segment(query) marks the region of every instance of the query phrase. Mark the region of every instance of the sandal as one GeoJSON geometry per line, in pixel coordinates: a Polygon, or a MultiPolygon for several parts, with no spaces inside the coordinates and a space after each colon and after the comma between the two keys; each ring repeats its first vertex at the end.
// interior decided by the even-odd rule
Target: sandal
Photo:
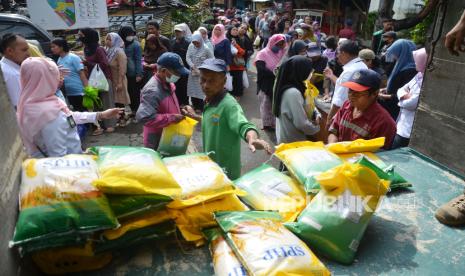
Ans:
{"type": "Polygon", "coordinates": [[[104,132],[105,131],[101,128],[97,128],[94,132],[93,130],[92,136],[98,136],[103,134],[104,132]]]}

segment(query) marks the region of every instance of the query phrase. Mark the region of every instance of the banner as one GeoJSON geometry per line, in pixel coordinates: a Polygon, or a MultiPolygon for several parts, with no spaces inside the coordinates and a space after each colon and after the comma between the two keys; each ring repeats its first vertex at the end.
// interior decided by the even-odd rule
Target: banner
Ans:
{"type": "Polygon", "coordinates": [[[109,27],[107,8],[105,0],[27,0],[28,9],[32,22],[47,30],[64,30],[79,29],[87,27],[96,28],[105,28],[109,27]]]}

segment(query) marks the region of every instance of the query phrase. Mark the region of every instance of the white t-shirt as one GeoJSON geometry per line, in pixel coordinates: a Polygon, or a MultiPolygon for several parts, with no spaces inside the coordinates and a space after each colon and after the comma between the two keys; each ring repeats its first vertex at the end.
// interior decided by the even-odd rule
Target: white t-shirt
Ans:
{"type": "Polygon", "coordinates": [[[19,101],[20,93],[20,65],[19,65],[5,57],[0,60],[1,69],[3,73],[4,80],[6,84],[6,87],[10,100],[14,107],[16,107],[19,101]]]}
{"type": "Polygon", "coordinates": [[[412,80],[402,87],[397,91],[397,96],[399,100],[398,106],[400,107],[400,111],[399,115],[397,119],[397,134],[405,138],[410,138],[412,128],[414,120],[416,108],[417,108],[423,77],[422,73],[418,73],[412,80]],[[402,100],[399,99],[410,92],[410,98],[402,100]]]}
{"type": "Polygon", "coordinates": [[[332,100],[332,104],[340,108],[348,98],[348,91],[349,89],[341,85],[343,83],[349,81],[355,71],[358,71],[364,69],[369,69],[363,61],[363,60],[357,57],[349,62],[343,66],[343,71],[336,81],[335,88],[332,100]]]}
{"type": "MultiPolygon", "coordinates": [[[[50,157],[58,157],[70,154],[78,154],[82,153],[81,142],[76,127],[71,127],[68,121],[67,116],[64,112],[59,112],[58,117],[45,125],[39,133],[34,136],[33,141],[41,149],[34,152],[29,152],[30,155],[35,158],[40,158],[45,156],[39,151],[41,150],[50,157]]],[[[73,112],[72,116],[76,124],[93,123],[96,119],[96,112],[73,112]]]]}

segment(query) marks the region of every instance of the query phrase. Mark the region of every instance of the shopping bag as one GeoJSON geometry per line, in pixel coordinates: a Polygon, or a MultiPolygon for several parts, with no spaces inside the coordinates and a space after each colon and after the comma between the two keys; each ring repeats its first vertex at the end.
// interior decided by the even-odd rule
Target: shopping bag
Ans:
{"type": "Polygon", "coordinates": [[[254,41],[254,45],[255,47],[259,47],[260,45],[261,40],[260,36],[257,35],[257,36],[254,41]]]}
{"type": "Polygon", "coordinates": [[[249,82],[248,78],[247,71],[243,71],[243,77],[242,75],[243,81],[243,86],[245,89],[249,88],[249,82]]]}
{"type": "Polygon", "coordinates": [[[104,91],[109,91],[109,85],[108,81],[105,76],[98,64],[96,65],[95,65],[90,75],[89,80],[88,82],[90,86],[98,89],[104,91]]]}
{"type": "Polygon", "coordinates": [[[232,77],[230,74],[231,73],[227,73],[226,75],[227,79],[226,81],[225,88],[227,91],[231,91],[233,90],[232,77]]]}

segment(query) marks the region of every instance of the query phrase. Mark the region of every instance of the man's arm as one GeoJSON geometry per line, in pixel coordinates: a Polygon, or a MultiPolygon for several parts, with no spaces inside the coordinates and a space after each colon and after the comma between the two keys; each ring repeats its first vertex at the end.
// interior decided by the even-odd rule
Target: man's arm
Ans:
{"type": "Polygon", "coordinates": [[[338,139],[336,135],[332,133],[330,133],[328,137],[328,144],[335,143],[339,142],[338,139]]]}
{"type": "Polygon", "coordinates": [[[340,109],[340,107],[333,104],[332,104],[329,112],[327,118],[326,126],[332,125],[331,124],[332,120],[335,115],[340,109]]]}
{"type": "Polygon", "coordinates": [[[455,26],[447,33],[445,41],[445,45],[446,47],[452,55],[456,55],[457,56],[459,55],[459,51],[461,52],[465,52],[465,40],[464,42],[465,34],[465,11],[464,11],[461,17],[455,26]]]}

